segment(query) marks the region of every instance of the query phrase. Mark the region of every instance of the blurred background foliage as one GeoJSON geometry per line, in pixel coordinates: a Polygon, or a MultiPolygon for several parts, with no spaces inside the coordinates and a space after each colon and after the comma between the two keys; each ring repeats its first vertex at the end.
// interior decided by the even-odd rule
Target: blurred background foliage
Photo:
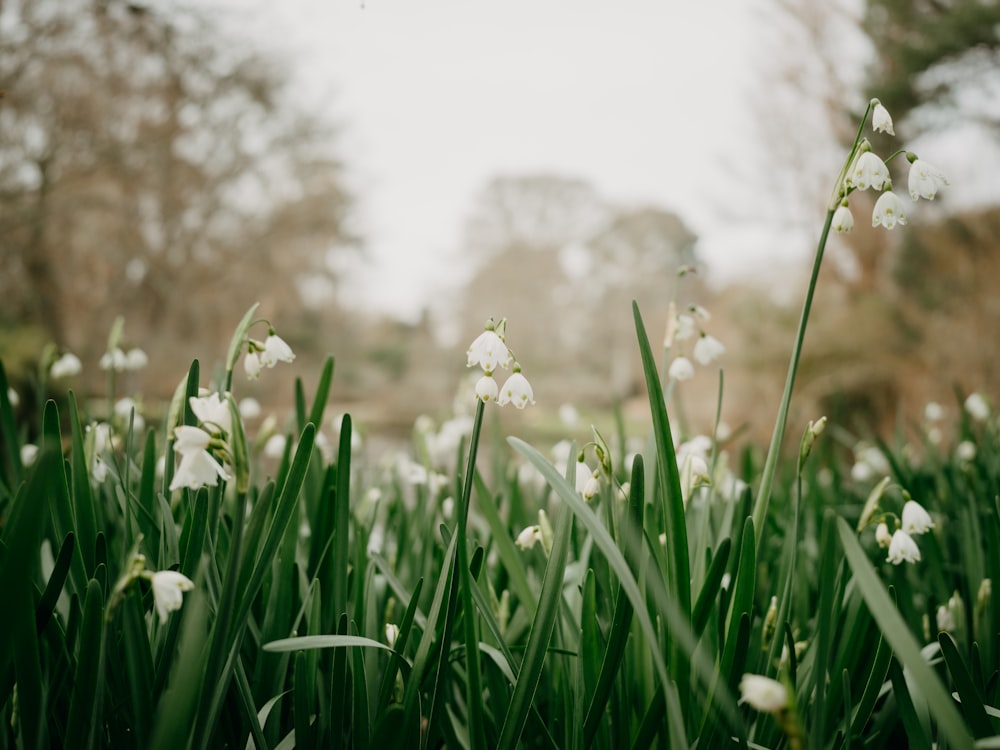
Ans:
{"type": "MultiPolygon", "coordinates": [[[[724,419],[752,436],[769,433],[794,327],[802,269],[776,268],[758,278],[719,288],[699,263],[697,237],[668,206],[616,205],[585,180],[558,174],[500,174],[471,197],[465,223],[457,219],[456,292],[432,302],[416,324],[337,304],[343,257],[364,252],[365,238],[352,228],[356,206],[365,199],[349,190],[337,126],[290,95],[288,70],[194,10],[114,0],[3,0],[0,41],[0,354],[19,389],[31,394],[39,356],[48,343],[78,353],[86,366],[75,389],[99,397],[106,383],[96,365],[114,317],[125,314],[128,343],[146,349],[152,364],[131,384],[151,401],[169,396],[192,356],[217,367],[233,325],[255,299],[296,350],[306,372],[329,351],[337,356],[336,400],[375,429],[406,430],[418,414],[446,411],[458,389],[464,344],[489,314],[507,316],[544,415],[566,401],[600,410],[635,396],[641,383],[628,302],[637,299],[655,339],[671,301],[702,304],[714,314],[707,330],[726,344],[724,419]],[[680,280],[682,265],[701,270],[680,280]]],[[[940,2],[775,0],[765,6],[778,55],[761,67],[758,163],[746,181],[750,193],[775,190],[776,225],[817,232],[837,165],[868,95],[882,98],[907,144],[956,123],[977,128],[996,145],[1000,4],[983,0],[940,2]],[[870,64],[859,82],[841,58],[868,50],[870,64]],[[816,125],[789,129],[789,116],[816,125]]],[[[995,334],[1000,328],[998,209],[989,195],[975,207],[921,206],[903,231],[877,232],[867,226],[863,196],[853,197],[857,229],[832,247],[810,329],[795,404],[803,420],[824,411],[862,433],[916,421],[926,400],[946,400],[954,388],[999,394],[995,334]]],[[[686,419],[695,431],[711,427],[719,381],[707,370],[684,386],[686,419]]],[[[267,403],[290,390],[277,373],[246,391],[267,403]]],[[[896,169],[897,191],[906,175],[896,169]]]]}

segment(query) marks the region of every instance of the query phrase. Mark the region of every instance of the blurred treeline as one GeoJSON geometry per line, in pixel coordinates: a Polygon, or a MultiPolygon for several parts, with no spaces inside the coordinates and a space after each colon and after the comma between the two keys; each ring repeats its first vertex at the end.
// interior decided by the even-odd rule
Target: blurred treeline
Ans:
{"type": "MultiPolygon", "coordinates": [[[[51,343],[80,355],[85,368],[72,387],[98,397],[106,385],[97,365],[114,317],[125,315],[127,343],[146,349],[152,364],[131,383],[151,401],[169,396],[192,356],[216,367],[235,323],[254,300],[300,355],[297,365],[245,388],[273,407],[283,405],[291,369],[308,378],[327,351],[338,358],[334,397],[372,423],[404,428],[418,414],[448,410],[462,376],[462,351],[488,315],[507,315],[512,345],[534,383],[537,399],[552,411],[565,401],[596,410],[636,395],[640,384],[629,303],[636,298],[654,338],[664,329],[669,301],[701,304],[714,314],[705,329],[727,345],[724,419],[766,435],[782,383],[803,284],[791,268],[723,289],[712,286],[699,262],[697,237],[669,207],[615,205],[595,186],[566,175],[499,175],[474,196],[460,233],[456,293],[430,305],[420,323],[402,323],[337,304],[344,256],[364,253],[364,238],[353,229],[352,212],[364,196],[350,194],[336,125],[291,96],[290,72],[196,11],[118,0],[1,0],[0,13],[0,355],[19,389],[31,394],[41,352],[51,343]],[[679,267],[701,269],[680,279],[679,267]]],[[[998,394],[996,340],[1000,317],[997,195],[956,210],[944,194],[933,207],[916,206],[909,226],[891,233],[869,229],[860,195],[851,199],[858,228],[832,248],[805,348],[798,409],[832,412],[862,432],[917,418],[925,400],[947,400],[954,388],[998,394]]],[[[996,107],[1000,6],[987,0],[935,3],[871,0],[860,14],[852,4],[775,0],[773,30],[789,53],[762,71],[761,154],[768,167],[757,172],[751,190],[784,190],[778,223],[794,214],[818,233],[829,187],[868,95],[881,97],[907,144],[970,124],[995,145],[1000,121],[996,107]],[[844,37],[863,41],[872,58],[860,86],[841,67],[844,37]],[[788,118],[812,116],[820,127],[790,128],[788,118]]],[[[694,429],[706,429],[715,411],[717,381],[714,368],[684,384],[685,414],[694,429]]],[[[905,189],[905,171],[896,167],[897,190],[905,189]]],[[[874,145],[885,154],[897,146],[880,139],[874,145]]],[[[925,154],[958,181],[949,164],[925,154]]]]}

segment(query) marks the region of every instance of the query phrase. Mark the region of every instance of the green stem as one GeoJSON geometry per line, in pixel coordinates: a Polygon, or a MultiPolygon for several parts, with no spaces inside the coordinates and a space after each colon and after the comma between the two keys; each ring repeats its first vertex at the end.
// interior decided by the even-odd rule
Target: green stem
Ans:
{"type": "Polygon", "coordinates": [[[783,392],[759,488],[752,512],[753,523],[756,531],[758,555],[764,537],[763,524],[766,518],[779,454],[787,421],[789,405],[800,360],[805,332],[834,213],[842,200],[847,194],[846,179],[862,141],[864,127],[873,106],[870,101],[856,131],[854,142],[838,176],[828,208],[826,219],[818,244],[805,300],[803,306],[783,392]]]}
{"type": "Polygon", "coordinates": [[[759,488],[752,512],[754,527],[757,532],[757,540],[758,554],[764,536],[762,532],[764,520],[766,519],[775,472],[787,421],[789,406],[801,355],[807,323],[832,222],[834,210],[830,209],[827,213],[826,219],[817,248],[810,279],[798,326],[794,347],[791,356],[785,384],[759,488]]]}
{"type": "Polygon", "coordinates": [[[462,603],[466,662],[466,686],[471,747],[486,747],[486,742],[482,701],[482,689],[476,621],[466,532],[474,478],[477,452],[486,403],[478,400],[470,441],[468,461],[456,527],[457,541],[456,554],[462,603]]]}

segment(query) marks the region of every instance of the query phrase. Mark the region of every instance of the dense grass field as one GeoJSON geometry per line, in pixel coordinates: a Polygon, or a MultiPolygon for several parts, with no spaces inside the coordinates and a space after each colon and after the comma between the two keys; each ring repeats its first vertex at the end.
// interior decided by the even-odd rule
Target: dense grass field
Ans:
{"type": "MultiPolygon", "coordinates": [[[[732,453],[720,426],[710,435],[677,435],[669,418],[674,384],[721,352],[699,329],[697,309],[673,313],[666,347],[650,344],[640,310],[634,309],[636,346],[644,366],[650,418],[639,433],[626,435],[621,418],[596,426],[587,444],[532,445],[513,437],[495,445],[481,438],[494,409],[531,409],[530,364],[512,359],[518,333],[492,321],[455,368],[456,380],[473,367],[467,408],[438,423],[420,420],[408,450],[375,462],[360,461],[351,417],[331,418],[334,360],[328,359],[313,393],[297,387],[289,426],[262,423],[239,391],[244,378],[267,378],[269,367],[295,367],[294,354],[253,305],[237,326],[219,376],[205,375],[197,361],[183,374],[165,420],[146,426],[132,401],[118,400],[115,374],[144,364],[139,353],[121,351],[117,330],[108,345],[108,408],[91,415],[73,396],[22,402],[0,371],[0,748],[88,747],[141,748],[439,747],[638,748],[1000,748],[998,689],[1000,611],[990,585],[1000,570],[1000,423],[987,398],[975,392],[927,407],[916,440],[893,437],[862,444],[817,414],[807,425],[786,423],[819,267],[830,228],[845,230],[847,198],[855,190],[884,187],[861,134],[870,113],[877,128],[887,117],[873,101],[836,183],[769,448],[732,453]]],[[[71,378],[80,364],[54,355],[40,369],[39,394],[51,379],[71,378]]],[[[900,209],[879,199],[873,221],[895,227],[900,209]]]]}

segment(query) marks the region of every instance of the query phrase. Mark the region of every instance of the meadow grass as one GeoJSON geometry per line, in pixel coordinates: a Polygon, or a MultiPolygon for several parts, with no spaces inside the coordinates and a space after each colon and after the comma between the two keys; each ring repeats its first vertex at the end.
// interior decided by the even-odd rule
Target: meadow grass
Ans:
{"type": "MultiPolygon", "coordinates": [[[[646,748],[946,748],[998,747],[998,606],[990,590],[1000,565],[1000,422],[981,397],[956,397],[952,437],[936,434],[918,446],[881,442],[858,452],[853,465],[822,420],[788,426],[788,409],[827,233],[856,184],[848,178],[865,146],[860,130],[840,176],[821,237],[772,440],[762,463],[754,451],[732,456],[722,436],[675,435],[668,411],[673,382],[634,307],[635,334],[647,389],[649,419],[641,434],[625,434],[622,418],[595,427],[593,441],[552,451],[515,438],[479,452],[496,397],[469,399],[475,410],[440,425],[420,424],[408,453],[383,462],[359,463],[352,419],[327,416],[335,361],[327,359],[313,394],[295,387],[293,422],[277,444],[239,410],[232,373],[242,357],[251,377],[278,360],[290,361],[269,322],[267,341],[253,340],[256,304],[236,327],[222,376],[212,381],[192,362],[162,424],[141,430],[134,410],[103,426],[73,396],[15,408],[0,364],[0,707],[0,748],[82,747],[147,748],[433,747],[646,748]],[[799,450],[786,449],[785,428],[801,436],[799,450]],[[330,445],[322,428],[332,423],[337,438],[330,445]]],[[[113,413],[115,366],[110,363],[108,414],[113,413]]]]}

